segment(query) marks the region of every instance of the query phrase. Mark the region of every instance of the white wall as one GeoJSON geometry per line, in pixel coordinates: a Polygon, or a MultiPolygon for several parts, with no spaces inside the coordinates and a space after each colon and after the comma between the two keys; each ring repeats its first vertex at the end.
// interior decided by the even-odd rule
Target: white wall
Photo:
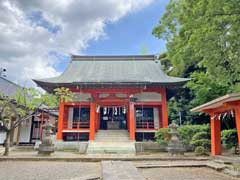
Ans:
{"type": "Polygon", "coordinates": [[[70,128],[72,128],[73,118],[73,109],[74,108],[70,107],[68,113],[68,128],[72,129],[70,128]]]}
{"type": "Polygon", "coordinates": [[[23,122],[20,128],[20,132],[19,141],[21,143],[28,143],[30,142],[30,138],[31,128],[32,120],[30,117],[27,121],[23,122]]]}
{"type": "Polygon", "coordinates": [[[89,98],[91,98],[91,94],[89,93],[74,93],[74,101],[89,101],[89,98]]]}
{"type": "Polygon", "coordinates": [[[133,96],[138,99],[136,100],[139,101],[143,101],[148,102],[146,101],[157,102],[161,102],[162,98],[161,94],[160,93],[152,92],[141,92],[143,93],[138,93],[133,96]]]}
{"type": "Polygon", "coordinates": [[[1,131],[0,134],[0,144],[4,144],[3,143],[6,137],[6,133],[1,131]]]}
{"type": "Polygon", "coordinates": [[[154,120],[154,127],[155,129],[159,129],[159,108],[153,108],[154,120]]]}

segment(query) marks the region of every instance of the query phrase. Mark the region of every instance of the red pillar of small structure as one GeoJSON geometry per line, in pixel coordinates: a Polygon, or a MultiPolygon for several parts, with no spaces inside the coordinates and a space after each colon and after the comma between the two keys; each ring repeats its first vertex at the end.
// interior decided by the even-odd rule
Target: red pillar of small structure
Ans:
{"type": "Polygon", "coordinates": [[[95,136],[95,124],[96,110],[96,104],[93,102],[91,102],[90,105],[90,127],[89,136],[89,140],[94,140],[95,136]]]}
{"type": "Polygon", "coordinates": [[[168,127],[168,116],[167,101],[166,92],[166,88],[164,88],[161,90],[162,100],[162,109],[161,107],[162,113],[161,111],[162,117],[162,127],[164,128],[168,127]]]}
{"type": "Polygon", "coordinates": [[[235,109],[235,119],[237,132],[238,138],[238,145],[240,145],[240,108],[238,105],[235,109]]]}
{"type": "Polygon", "coordinates": [[[210,119],[211,123],[211,154],[214,155],[221,155],[221,125],[220,120],[216,119],[218,118],[213,116],[215,115],[211,115],[211,121],[210,119]]]}
{"type": "Polygon", "coordinates": [[[129,104],[129,128],[130,136],[130,140],[135,140],[135,113],[134,104],[135,103],[131,102],[129,104]]]}
{"type": "Polygon", "coordinates": [[[64,102],[60,102],[59,110],[58,125],[57,140],[62,140],[63,138],[63,133],[62,132],[63,128],[64,114],[64,102]]]}

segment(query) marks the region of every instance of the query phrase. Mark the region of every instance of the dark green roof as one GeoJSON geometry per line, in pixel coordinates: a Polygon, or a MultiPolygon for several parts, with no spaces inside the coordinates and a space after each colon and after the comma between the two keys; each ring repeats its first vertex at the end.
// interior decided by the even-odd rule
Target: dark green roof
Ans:
{"type": "Polygon", "coordinates": [[[62,86],[71,86],[88,87],[117,86],[133,86],[138,85],[153,86],[174,86],[182,84],[189,79],[184,78],[172,77],[168,76],[162,71],[160,61],[156,60],[156,56],[152,55],[136,56],[76,56],[74,55],[69,65],[63,74],[57,77],[44,79],[34,80],[39,86],[48,91],[52,90],[54,88],[62,86]]]}

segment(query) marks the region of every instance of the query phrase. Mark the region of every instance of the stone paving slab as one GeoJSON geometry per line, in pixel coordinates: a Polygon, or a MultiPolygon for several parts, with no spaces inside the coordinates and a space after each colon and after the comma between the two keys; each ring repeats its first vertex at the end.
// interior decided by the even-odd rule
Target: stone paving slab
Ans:
{"type": "Polygon", "coordinates": [[[118,154],[102,154],[86,155],[80,154],[76,152],[63,152],[59,151],[55,152],[50,156],[39,156],[36,151],[11,151],[9,156],[5,157],[0,155],[0,161],[69,161],[76,162],[74,161],[90,162],[99,162],[103,160],[112,160],[133,161],[159,161],[157,160],[166,161],[204,161],[209,160],[209,157],[204,157],[184,156],[169,156],[168,154],[164,153],[155,153],[146,155],[142,154],[140,155],[118,154]]]}
{"type": "Polygon", "coordinates": [[[102,161],[101,166],[102,164],[102,176],[103,180],[143,180],[145,179],[139,172],[132,162],[120,161],[102,161]]]}
{"type": "Polygon", "coordinates": [[[190,168],[174,167],[176,168],[140,168],[139,170],[143,175],[146,179],[151,180],[239,180],[238,178],[227,175],[220,172],[218,172],[212,169],[202,167],[196,168],[198,167],[190,168]]]}
{"type": "Polygon", "coordinates": [[[84,162],[86,163],[76,162],[43,162],[45,161],[37,162],[10,162],[4,161],[6,162],[0,162],[0,180],[94,180],[101,179],[101,164],[99,163],[90,163],[84,162]]]}

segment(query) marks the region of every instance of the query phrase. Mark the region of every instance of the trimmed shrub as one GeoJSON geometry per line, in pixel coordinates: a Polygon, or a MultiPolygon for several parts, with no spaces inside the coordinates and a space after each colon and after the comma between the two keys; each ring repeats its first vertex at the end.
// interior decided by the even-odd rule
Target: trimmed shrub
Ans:
{"type": "Polygon", "coordinates": [[[180,137],[184,145],[191,145],[190,143],[192,139],[192,138],[196,133],[201,132],[207,132],[205,133],[209,134],[209,140],[210,138],[210,128],[209,124],[204,124],[206,125],[188,125],[180,126],[178,129],[180,137]]]}
{"type": "Polygon", "coordinates": [[[207,155],[207,153],[206,149],[202,146],[197,146],[194,151],[197,156],[207,155]]]}
{"type": "Polygon", "coordinates": [[[231,148],[236,146],[237,144],[237,133],[236,129],[230,129],[228,130],[223,130],[221,133],[221,137],[223,144],[225,144],[227,149],[231,149],[231,148]]]}
{"type": "Polygon", "coordinates": [[[163,128],[159,129],[155,134],[155,136],[157,143],[159,143],[161,145],[167,145],[167,144],[171,137],[169,133],[170,131],[170,129],[168,128],[163,128]]]}
{"type": "Polygon", "coordinates": [[[200,146],[204,148],[205,150],[209,150],[210,148],[210,134],[207,132],[201,131],[203,132],[197,132],[192,138],[190,144],[194,146],[196,149],[196,147],[200,147],[200,146]]]}
{"type": "MultiPolygon", "coordinates": [[[[205,150],[205,151],[209,149],[210,147],[210,128],[209,124],[205,124],[207,125],[185,125],[181,126],[178,128],[179,136],[183,143],[186,147],[193,147],[202,146],[205,150]]],[[[167,145],[171,137],[170,133],[169,135],[170,129],[168,128],[162,128],[155,133],[155,137],[158,143],[162,145],[167,145]]]]}

